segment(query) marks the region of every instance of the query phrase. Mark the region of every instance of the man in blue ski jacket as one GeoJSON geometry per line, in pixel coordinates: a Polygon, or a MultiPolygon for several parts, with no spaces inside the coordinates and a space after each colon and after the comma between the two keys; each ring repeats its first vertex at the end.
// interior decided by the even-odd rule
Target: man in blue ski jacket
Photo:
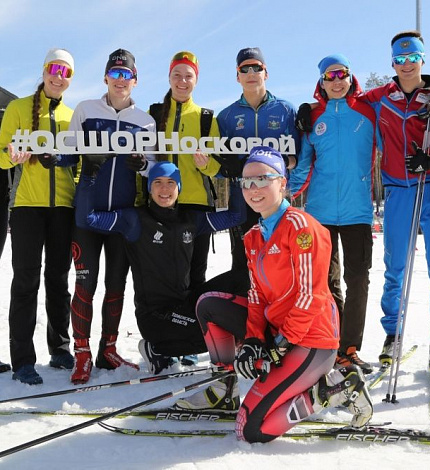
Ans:
{"type": "Polygon", "coordinates": [[[371,106],[356,99],[362,89],[351,73],[349,60],[341,54],[326,56],[319,64],[320,77],[314,95],[319,104],[311,112],[312,131],[304,134],[297,167],[291,172],[290,189],[295,197],[308,188],[305,209],[330,231],[332,247],[329,275],[329,286],[338,307],[341,321],[340,342],[337,363],[342,366],[359,365],[365,374],[371,372],[371,366],[358,357],[357,352],[361,348],[365,323],[373,240],[371,230],[373,215],[372,192],[372,179],[376,144],[375,139],[376,116],[371,106]],[[344,279],[348,289],[344,300],[341,288],[341,269],[339,261],[339,236],[342,244],[344,264],[344,279]]]}
{"type": "MultiPolygon", "coordinates": [[[[270,138],[278,141],[283,136],[293,136],[296,154],[300,148],[300,136],[294,124],[296,113],[295,107],[288,101],[277,98],[266,89],[266,81],[269,77],[264,57],[259,47],[240,49],[236,59],[237,71],[237,81],[242,86],[243,92],[239,99],[220,112],[217,118],[221,136],[230,139],[237,137],[247,139],[253,137],[257,137],[263,140],[270,138]]],[[[213,287],[219,290],[227,289],[227,291],[245,295],[249,287],[249,280],[247,264],[243,242],[244,235],[251,227],[257,223],[259,215],[247,206],[247,218],[244,223],[230,230],[230,234],[232,249],[232,270],[213,279],[213,287]]],[[[222,166],[224,176],[232,177],[241,176],[241,171],[247,155],[239,155],[239,163],[235,154],[225,157],[222,166]],[[235,166],[234,171],[230,166],[235,166]]],[[[294,154],[283,155],[288,169],[293,168],[297,162],[294,154]]]]}

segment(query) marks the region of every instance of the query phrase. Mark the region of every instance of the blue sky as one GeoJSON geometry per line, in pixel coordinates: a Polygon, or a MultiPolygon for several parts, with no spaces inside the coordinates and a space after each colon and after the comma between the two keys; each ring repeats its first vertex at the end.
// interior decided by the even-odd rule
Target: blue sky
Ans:
{"type": "MultiPolygon", "coordinates": [[[[381,75],[391,75],[390,44],[392,36],[405,29],[414,29],[416,24],[416,0],[361,0],[349,1],[305,0],[292,2],[287,0],[114,0],[37,0],[1,0],[0,31],[0,42],[3,46],[0,85],[19,96],[25,96],[33,93],[41,79],[43,60],[49,47],[62,47],[71,51],[75,59],[75,76],[64,97],[65,102],[73,108],[81,100],[99,97],[107,90],[102,78],[109,53],[120,47],[130,50],[136,57],[140,81],[132,94],[139,107],[146,110],[151,103],[161,101],[168,88],[168,68],[171,57],[178,51],[186,49],[196,53],[200,62],[200,77],[193,96],[198,105],[213,108],[217,112],[240,97],[241,89],[236,81],[235,58],[239,48],[258,45],[264,53],[269,73],[267,88],[276,95],[290,101],[295,105],[311,100],[318,76],[317,64],[322,57],[332,53],[343,53],[350,59],[353,71],[363,86],[371,71],[381,75]]],[[[422,0],[421,32],[430,45],[430,1],[422,0]]],[[[426,63],[423,73],[430,73],[426,63]]]]}

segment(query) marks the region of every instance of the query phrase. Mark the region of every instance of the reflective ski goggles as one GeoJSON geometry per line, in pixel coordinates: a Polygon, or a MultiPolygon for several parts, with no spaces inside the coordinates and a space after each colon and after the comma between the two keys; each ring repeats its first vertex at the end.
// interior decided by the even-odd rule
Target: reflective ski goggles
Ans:
{"type": "Polygon", "coordinates": [[[109,70],[108,69],[107,76],[113,79],[117,79],[122,78],[125,80],[130,80],[133,78],[135,78],[135,74],[131,70],[124,68],[113,68],[109,70]]]}
{"type": "Polygon", "coordinates": [[[57,75],[61,75],[62,78],[70,78],[72,77],[74,73],[72,69],[68,66],[55,63],[49,63],[44,65],[44,67],[50,75],[56,76],[57,75]]]}
{"type": "Polygon", "coordinates": [[[181,51],[174,55],[170,62],[172,62],[184,60],[184,59],[198,66],[198,60],[196,56],[192,53],[188,51],[181,51]]]}
{"type": "Polygon", "coordinates": [[[425,54],[416,52],[417,53],[413,53],[406,55],[401,55],[395,56],[391,59],[395,65],[404,65],[407,59],[411,63],[416,63],[423,59],[425,54]]]}
{"type": "Polygon", "coordinates": [[[321,75],[321,78],[325,81],[333,81],[337,78],[336,77],[340,80],[342,80],[350,76],[349,70],[344,68],[343,69],[339,69],[327,71],[321,75]]]}
{"type": "Polygon", "coordinates": [[[264,69],[265,71],[265,67],[259,64],[248,64],[238,67],[237,66],[237,71],[244,74],[248,73],[252,70],[254,73],[258,73],[263,71],[264,69]]]}
{"type": "Polygon", "coordinates": [[[238,178],[239,184],[242,189],[251,189],[253,183],[258,189],[266,187],[270,185],[272,181],[278,178],[282,178],[282,175],[278,174],[267,174],[263,175],[246,177],[242,177],[238,178]]]}

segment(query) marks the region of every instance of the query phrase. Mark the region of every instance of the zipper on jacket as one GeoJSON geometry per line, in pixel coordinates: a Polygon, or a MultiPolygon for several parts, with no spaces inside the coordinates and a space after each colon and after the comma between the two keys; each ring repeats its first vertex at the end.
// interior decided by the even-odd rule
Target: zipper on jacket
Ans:
{"type": "MultiPolygon", "coordinates": [[[[174,123],[172,132],[178,132],[181,117],[181,113],[182,103],[178,102],[176,102],[176,109],[174,123]]],[[[178,154],[172,154],[172,159],[174,164],[179,168],[178,159],[178,154]]]]}
{"type": "MultiPolygon", "coordinates": [[[[406,97],[405,95],[406,103],[405,111],[404,113],[402,127],[403,134],[404,148],[403,156],[406,157],[407,153],[407,145],[406,130],[406,126],[407,122],[406,118],[408,111],[410,101],[408,101],[406,97]]],[[[410,185],[410,181],[408,173],[408,171],[406,171],[406,166],[405,168],[405,172],[406,180],[408,184],[409,187],[410,185]]],[[[414,95],[411,97],[411,101],[415,96],[415,92],[414,95]]]]}
{"type": "MultiPolygon", "coordinates": [[[[337,173],[336,183],[337,185],[337,225],[341,224],[340,223],[340,204],[341,194],[339,176],[337,173]]],[[[338,121],[337,130],[338,128],[337,142],[339,143],[340,142],[342,133],[340,127],[341,127],[342,119],[340,116],[335,116],[338,121]]],[[[338,161],[337,162],[337,167],[340,168],[342,167],[341,164],[342,155],[340,153],[341,145],[338,145],[337,154],[338,161]]],[[[335,107],[335,113],[338,114],[339,108],[339,102],[340,101],[336,100],[335,107]]]]}
{"type": "MultiPolygon", "coordinates": [[[[261,107],[262,108],[268,101],[268,99],[265,99],[254,111],[255,113],[255,137],[258,137],[258,113],[261,107]]],[[[266,98],[267,96],[267,91],[266,93],[266,98]]]]}
{"type": "MultiPolygon", "coordinates": [[[[116,164],[118,159],[116,158],[112,158],[112,163],[110,176],[108,192],[108,204],[107,209],[108,211],[112,210],[113,194],[113,188],[115,176],[116,164]]],[[[119,114],[121,113],[117,112],[116,113],[116,131],[120,131],[120,124],[121,120],[119,114]]]]}

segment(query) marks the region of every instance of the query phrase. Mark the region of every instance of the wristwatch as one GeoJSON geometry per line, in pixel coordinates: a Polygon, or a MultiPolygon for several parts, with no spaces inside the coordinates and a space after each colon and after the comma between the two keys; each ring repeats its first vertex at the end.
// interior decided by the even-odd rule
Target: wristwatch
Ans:
{"type": "Polygon", "coordinates": [[[293,345],[289,342],[287,338],[286,338],[280,333],[278,333],[274,338],[274,343],[280,354],[285,353],[292,349],[293,345]]]}

